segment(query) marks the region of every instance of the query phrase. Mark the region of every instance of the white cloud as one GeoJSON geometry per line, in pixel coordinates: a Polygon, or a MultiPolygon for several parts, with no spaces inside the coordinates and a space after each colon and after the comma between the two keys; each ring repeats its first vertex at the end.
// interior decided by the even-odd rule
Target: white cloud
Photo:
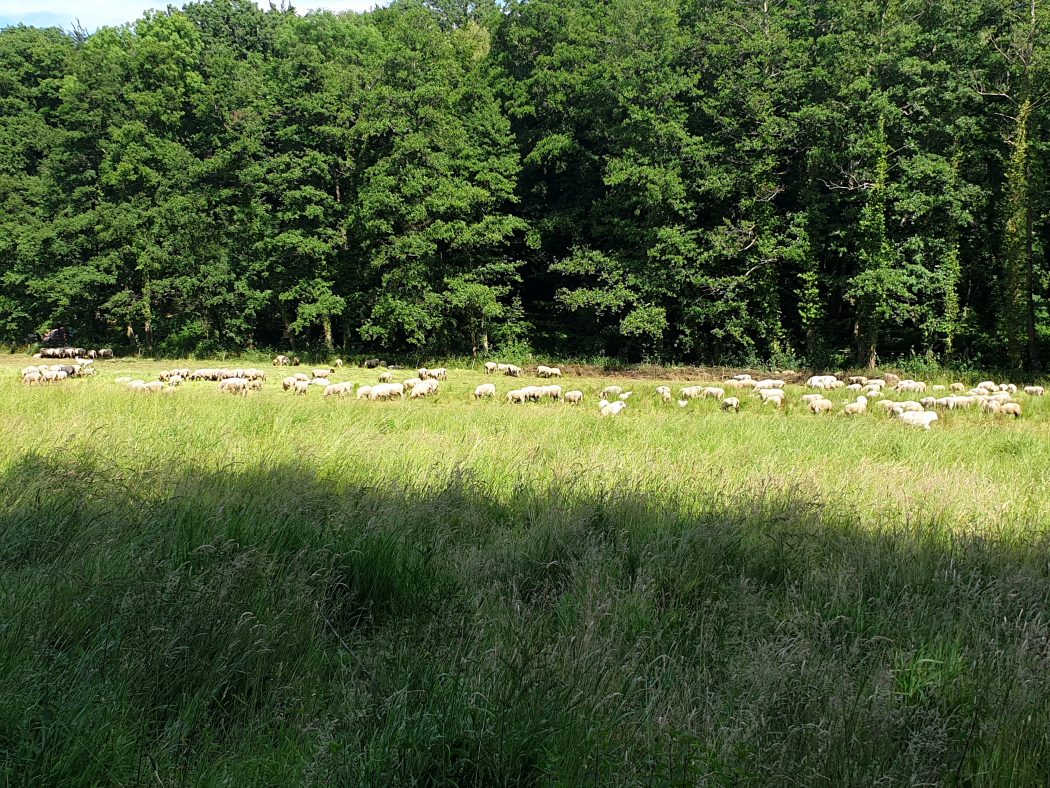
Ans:
{"type": "MultiPolygon", "coordinates": [[[[55,25],[69,30],[77,19],[83,27],[90,31],[102,26],[123,24],[139,18],[146,9],[165,9],[169,3],[162,0],[0,0],[0,26],[21,23],[40,26],[55,25]]],[[[291,4],[301,13],[316,9],[325,9],[335,11],[366,11],[377,5],[384,4],[383,0],[303,0],[291,4]]],[[[268,1],[256,0],[263,7],[268,7],[268,1]]],[[[179,0],[171,5],[182,5],[184,0],[179,0]]]]}

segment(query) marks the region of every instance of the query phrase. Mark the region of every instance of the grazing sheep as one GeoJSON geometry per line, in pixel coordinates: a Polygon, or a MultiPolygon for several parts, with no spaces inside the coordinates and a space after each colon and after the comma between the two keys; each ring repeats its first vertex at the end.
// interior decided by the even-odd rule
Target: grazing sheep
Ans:
{"type": "Polygon", "coordinates": [[[295,380],[293,392],[294,395],[306,395],[310,386],[310,381],[299,380],[295,380]]]}
{"type": "Polygon", "coordinates": [[[680,408],[684,408],[688,405],[689,401],[690,400],[684,399],[680,399],[676,402],[680,408]]]}
{"type": "Polygon", "coordinates": [[[286,366],[291,365],[291,359],[284,355],[277,355],[273,360],[273,366],[286,366]]]}
{"type": "Polygon", "coordinates": [[[354,385],[352,382],[342,382],[340,383],[330,384],[326,386],[323,392],[323,397],[336,396],[346,396],[351,393],[354,385]]]}
{"type": "Polygon", "coordinates": [[[806,384],[807,387],[825,390],[829,389],[833,384],[838,382],[837,376],[831,375],[814,375],[807,379],[806,384]]]}
{"type": "Polygon", "coordinates": [[[1026,395],[1033,396],[1043,396],[1045,392],[1044,386],[1025,386],[1023,390],[1026,395]]]}
{"type": "Polygon", "coordinates": [[[497,372],[506,374],[511,366],[510,364],[504,363],[497,363],[496,366],[497,372]]]}
{"type": "Polygon", "coordinates": [[[180,375],[176,374],[171,376],[170,376],[167,382],[170,386],[175,387],[180,385],[184,382],[184,378],[180,375]]]}
{"type": "Polygon", "coordinates": [[[932,411],[915,412],[913,411],[906,411],[898,414],[898,418],[905,423],[911,426],[920,427],[929,430],[933,422],[938,420],[938,414],[932,411]]]}
{"type": "Polygon", "coordinates": [[[931,391],[935,393],[940,392],[944,392],[947,388],[943,385],[938,384],[931,387],[931,391]]]}
{"type": "Polygon", "coordinates": [[[894,403],[893,410],[898,413],[903,412],[922,412],[926,410],[920,402],[912,401],[903,401],[894,403]]]}
{"type": "Polygon", "coordinates": [[[372,369],[376,368],[380,366],[386,366],[381,359],[375,358],[370,359],[366,359],[363,363],[364,368],[368,369],[372,369]]]}
{"type": "Polygon", "coordinates": [[[474,398],[479,399],[487,397],[495,397],[497,392],[494,384],[481,384],[476,387],[474,393],[474,398]]]}
{"type": "Polygon", "coordinates": [[[834,406],[830,400],[822,397],[822,398],[814,400],[808,403],[809,410],[815,414],[820,414],[826,412],[830,412],[834,406]]]}
{"type": "Polygon", "coordinates": [[[739,382],[746,382],[752,380],[752,375],[745,373],[739,373],[741,374],[733,375],[732,379],[739,382]]]}
{"type": "Polygon", "coordinates": [[[484,366],[485,374],[494,374],[497,370],[499,365],[494,362],[486,362],[484,366]]]}
{"type": "Polygon", "coordinates": [[[311,370],[311,376],[314,378],[327,378],[330,374],[335,372],[334,368],[317,368],[311,370]]]}
{"type": "Polygon", "coordinates": [[[507,364],[504,373],[508,376],[516,377],[520,377],[523,373],[522,368],[512,364],[507,364]]]}
{"type": "Polygon", "coordinates": [[[372,386],[362,386],[358,388],[356,399],[364,399],[370,397],[372,386]]]}
{"type": "Polygon", "coordinates": [[[925,382],[906,379],[898,382],[895,387],[896,390],[901,392],[918,393],[924,392],[926,390],[927,386],[925,382]]]}
{"type": "MultiPolygon", "coordinates": [[[[680,389],[679,395],[685,400],[700,398],[702,395],[703,387],[699,386],[691,386],[680,389]]],[[[605,391],[603,390],[602,394],[605,395],[605,391]]]]}
{"type": "Polygon", "coordinates": [[[618,394],[618,399],[622,401],[627,401],[632,395],[634,391],[626,391],[618,394]]]}
{"type": "Polygon", "coordinates": [[[846,386],[846,390],[852,393],[858,392],[862,391],[864,387],[859,383],[852,383],[846,386]]]}
{"type": "Polygon", "coordinates": [[[856,401],[845,406],[843,413],[846,415],[858,415],[866,413],[867,407],[867,398],[863,396],[858,396],[856,401]]]}
{"type": "Polygon", "coordinates": [[[784,399],[786,395],[782,389],[758,389],[758,393],[763,402],[765,402],[770,399],[784,399]]]}
{"type": "Polygon", "coordinates": [[[961,392],[965,391],[965,387],[963,383],[959,382],[953,382],[950,386],[950,390],[953,392],[961,392]]]}
{"type": "Polygon", "coordinates": [[[627,408],[627,403],[619,400],[611,402],[603,399],[599,403],[599,412],[600,416],[615,416],[619,414],[625,409],[627,408]]]}
{"type": "Polygon", "coordinates": [[[525,389],[515,389],[507,392],[506,399],[509,403],[523,403],[527,401],[528,397],[525,389]]]}
{"type": "Polygon", "coordinates": [[[392,379],[394,373],[387,371],[378,375],[377,380],[381,383],[389,383],[392,379]]]}
{"type": "Polygon", "coordinates": [[[734,378],[722,381],[723,386],[727,388],[737,389],[744,388],[750,388],[754,382],[750,380],[738,380],[734,378]]]}
{"type": "Polygon", "coordinates": [[[1003,404],[1002,401],[989,399],[982,403],[982,410],[991,413],[997,413],[1002,408],[1003,404]]]}
{"type": "Polygon", "coordinates": [[[333,363],[333,366],[337,368],[341,367],[345,364],[341,358],[336,358],[333,363]]]}
{"type": "Polygon", "coordinates": [[[437,380],[447,380],[447,369],[442,367],[427,370],[427,377],[437,380]]]}
{"type": "Polygon", "coordinates": [[[953,396],[949,396],[936,399],[934,403],[934,407],[949,410],[954,410],[957,404],[957,398],[953,396]]]}
{"type": "Polygon", "coordinates": [[[1008,402],[1002,404],[998,412],[1003,415],[1011,415],[1017,418],[1021,417],[1022,413],[1022,409],[1020,404],[1015,402],[1008,402]]]}
{"type": "Polygon", "coordinates": [[[729,411],[738,412],[740,407],[740,400],[736,397],[728,397],[723,399],[721,403],[722,410],[729,411]]]}
{"type": "Polygon", "coordinates": [[[808,403],[819,399],[823,399],[825,397],[821,394],[817,393],[811,393],[809,394],[805,394],[801,396],[801,402],[808,405],[808,403]]]}
{"type": "Polygon", "coordinates": [[[932,396],[923,398],[919,401],[924,409],[930,409],[936,406],[936,398],[932,397],[932,396]]]}
{"type": "Polygon", "coordinates": [[[416,398],[425,397],[437,392],[440,383],[435,379],[431,378],[420,382],[414,385],[410,391],[410,398],[416,398]]]}
{"type": "Polygon", "coordinates": [[[282,386],[283,390],[287,391],[293,388],[298,380],[293,376],[286,376],[282,381],[282,386]]]}
{"type": "Polygon", "coordinates": [[[328,378],[324,377],[317,377],[310,380],[309,382],[311,385],[322,386],[328,386],[331,382],[328,378]]]}
{"type": "Polygon", "coordinates": [[[725,395],[725,391],[723,388],[715,387],[704,387],[701,393],[701,398],[713,398],[721,400],[725,395]]]}
{"type": "Polygon", "coordinates": [[[249,381],[245,378],[231,377],[223,380],[219,383],[218,390],[233,394],[239,394],[243,396],[247,395],[249,381]]]}
{"type": "Polygon", "coordinates": [[[768,405],[772,405],[779,409],[783,407],[784,399],[783,395],[775,396],[777,395],[767,397],[762,400],[763,404],[768,405]]]}
{"type": "Polygon", "coordinates": [[[564,393],[564,401],[568,403],[577,404],[581,403],[584,398],[583,392],[578,390],[572,390],[564,393]]]}
{"type": "Polygon", "coordinates": [[[996,392],[999,390],[999,386],[993,381],[982,381],[977,384],[976,388],[985,389],[989,392],[996,392]]]}
{"type": "Polygon", "coordinates": [[[610,385],[602,389],[600,393],[601,398],[605,399],[610,396],[616,396],[623,392],[622,386],[610,385]]]}
{"type": "Polygon", "coordinates": [[[858,385],[862,386],[867,384],[869,380],[866,376],[852,376],[847,379],[851,385],[858,385]]]}
{"type": "Polygon", "coordinates": [[[665,402],[670,402],[672,398],[671,390],[669,386],[663,385],[656,388],[656,394],[665,402]]]}
{"type": "Polygon", "coordinates": [[[754,383],[753,390],[782,389],[785,384],[785,381],[776,379],[767,379],[754,383]]]}
{"type": "Polygon", "coordinates": [[[413,377],[402,382],[406,390],[411,390],[412,387],[422,382],[422,379],[418,377],[413,377]]]}
{"type": "Polygon", "coordinates": [[[539,365],[537,368],[537,375],[540,377],[550,378],[551,377],[562,377],[562,373],[559,367],[550,367],[543,365],[539,365]]]}
{"type": "Polygon", "coordinates": [[[539,387],[540,393],[540,397],[546,397],[555,400],[560,401],[562,397],[562,387],[559,385],[549,385],[545,386],[539,387]]]}

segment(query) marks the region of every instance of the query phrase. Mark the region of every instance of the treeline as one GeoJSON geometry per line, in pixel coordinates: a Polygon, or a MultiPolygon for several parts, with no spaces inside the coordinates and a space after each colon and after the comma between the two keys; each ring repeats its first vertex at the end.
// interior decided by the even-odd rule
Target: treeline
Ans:
{"type": "Polygon", "coordinates": [[[262,11],[249,0],[216,0],[147,15],[131,25],[92,32],[16,27],[0,31],[0,340],[28,341],[50,326],[69,326],[79,342],[126,343],[161,353],[208,352],[226,348],[331,346],[348,351],[455,353],[531,348],[554,355],[709,362],[866,364],[911,354],[997,366],[1035,366],[1050,347],[1050,278],[1044,252],[1050,243],[1050,12],[1046,0],[570,0],[399,2],[364,15],[262,11]]]}

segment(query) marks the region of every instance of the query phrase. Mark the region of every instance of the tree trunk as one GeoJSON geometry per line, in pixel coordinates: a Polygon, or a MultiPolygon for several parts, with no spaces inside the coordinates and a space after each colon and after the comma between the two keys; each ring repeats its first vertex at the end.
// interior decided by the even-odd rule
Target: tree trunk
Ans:
{"type": "Polygon", "coordinates": [[[324,343],[327,350],[331,351],[334,350],[333,330],[331,316],[326,315],[322,321],[324,343]]]}
{"type": "Polygon", "coordinates": [[[1039,355],[1038,338],[1036,329],[1035,314],[1034,291],[1036,286],[1034,268],[1033,213],[1030,200],[1026,210],[1026,278],[1027,282],[1026,291],[1026,313],[1029,365],[1032,372],[1041,372],[1041,363],[1039,355]]]}
{"type": "Polygon", "coordinates": [[[283,327],[282,335],[284,339],[288,344],[291,350],[295,350],[296,348],[294,333],[291,328],[291,324],[286,310],[282,304],[280,311],[283,327]]]}

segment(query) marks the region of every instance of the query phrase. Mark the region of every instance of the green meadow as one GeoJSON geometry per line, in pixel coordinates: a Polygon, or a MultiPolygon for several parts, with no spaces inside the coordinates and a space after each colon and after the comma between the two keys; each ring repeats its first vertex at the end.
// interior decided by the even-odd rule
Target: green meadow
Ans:
{"type": "MultiPolygon", "coordinates": [[[[220,362],[99,361],[99,375],[42,386],[20,385],[25,356],[8,356],[0,364],[0,774],[4,784],[578,785],[583,784],[1044,785],[1050,757],[1050,399],[1018,396],[1025,413],[1019,420],[973,411],[943,413],[930,431],[909,427],[871,407],[862,417],[840,415],[852,395],[835,391],[836,413],[814,417],[798,400],[804,388],[791,386],[784,410],[767,407],[745,392],[740,413],[723,413],[715,399],[665,404],[653,392],[665,380],[569,376],[556,383],[585,392],[584,404],[504,402],[507,389],[538,382],[455,368],[432,399],[384,402],[291,395],[280,388],[285,370],[270,368],[264,390],[242,398],[217,391],[214,383],[185,383],[171,396],[134,393],[113,381],[120,376],[152,378],[163,368],[223,366],[220,362]],[[600,418],[597,392],[611,382],[633,391],[625,413],[600,418]],[[478,383],[496,382],[499,398],[476,402],[471,394],[478,383]]],[[[377,371],[342,366],[332,380],[373,384],[377,371]]]]}

